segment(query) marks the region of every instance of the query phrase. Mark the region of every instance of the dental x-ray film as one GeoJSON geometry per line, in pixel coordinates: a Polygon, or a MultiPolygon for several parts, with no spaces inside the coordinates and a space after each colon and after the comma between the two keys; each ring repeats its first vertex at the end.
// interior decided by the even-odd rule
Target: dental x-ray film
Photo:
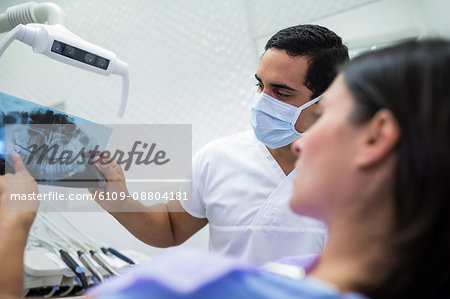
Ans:
{"type": "Polygon", "coordinates": [[[13,173],[14,169],[10,154],[18,153],[22,158],[27,169],[39,184],[45,184],[61,186],[87,188],[98,188],[104,186],[104,177],[92,162],[92,158],[100,153],[105,147],[111,134],[112,129],[108,127],[40,105],[2,93],[0,93],[0,174],[13,173]]]}

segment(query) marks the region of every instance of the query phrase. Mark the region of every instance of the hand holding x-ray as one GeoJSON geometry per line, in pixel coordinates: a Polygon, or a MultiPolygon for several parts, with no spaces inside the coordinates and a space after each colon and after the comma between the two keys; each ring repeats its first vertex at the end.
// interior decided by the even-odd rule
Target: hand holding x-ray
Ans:
{"type": "Polygon", "coordinates": [[[106,156],[96,156],[93,160],[95,165],[103,175],[105,178],[105,187],[98,189],[89,189],[89,191],[92,195],[95,201],[104,209],[108,211],[121,211],[123,205],[130,197],[126,184],[124,172],[121,166],[114,160],[106,156]]]}
{"type": "Polygon", "coordinates": [[[0,206],[0,218],[3,220],[7,219],[16,223],[16,221],[23,222],[31,225],[32,221],[34,220],[35,214],[39,206],[39,201],[35,200],[28,200],[12,201],[12,195],[16,194],[27,197],[31,194],[38,194],[37,183],[28,171],[21,158],[18,154],[14,154],[11,156],[14,166],[14,174],[9,173],[0,177],[0,191],[1,195],[0,206]]]}

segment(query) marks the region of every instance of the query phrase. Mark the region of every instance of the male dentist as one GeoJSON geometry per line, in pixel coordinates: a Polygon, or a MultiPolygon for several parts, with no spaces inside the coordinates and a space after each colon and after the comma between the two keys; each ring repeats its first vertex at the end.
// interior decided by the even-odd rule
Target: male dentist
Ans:
{"type": "MultiPolygon", "coordinates": [[[[281,30],[268,40],[255,76],[258,89],[252,104],[250,122],[254,131],[245,132],[211,142],[198,152],[193,160],[192,179],[192,197],[188,202],[174,201],[166,205],[157,205],[139,212],[110,212],[113,216],[133,234],[142,241],[153,246],[164,247],[179,245],[209,223],[210,233],[210,250],[261,263],[287,256],[316,253],[322,249],[326,238],[326,229],[323,224],[310,218],[298,216],[290,211],[288,203],[292,189],[296,157],[290,150],[290,144],[314,122],[315,105],[336,75],[338,66],[348,60],[348,50],[338,35],[328,29],[317,25],[300,25],[281,30]]],[[[104,165],[96,163],[108,181],[105,192],[127,192],[123,170],[115,163],[104,165]]],[[[128,205],[127,209],[140,210],[140,203],[130,200],[119,204],[128,205]]],[[[111,203],[96,201],[106,209],[111,203]]]]}

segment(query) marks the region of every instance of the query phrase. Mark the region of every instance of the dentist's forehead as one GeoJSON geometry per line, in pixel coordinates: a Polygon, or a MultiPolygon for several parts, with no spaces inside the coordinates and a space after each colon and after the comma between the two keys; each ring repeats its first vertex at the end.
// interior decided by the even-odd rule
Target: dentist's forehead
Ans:
{"type": "Polygon", "coordinates": [[[266,50],[261,58],[257,73],[261,79],[273,81],[272,83],[277,83],[291,85],[303,85],[309,64],[309,57],[305,56],[289,56],[285,50],[271,48],[266,50]]]}

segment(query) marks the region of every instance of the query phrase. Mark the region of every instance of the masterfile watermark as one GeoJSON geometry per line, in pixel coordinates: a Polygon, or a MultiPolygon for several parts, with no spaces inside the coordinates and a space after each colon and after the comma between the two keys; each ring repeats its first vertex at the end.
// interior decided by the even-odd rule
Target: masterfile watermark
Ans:
{"type": "Polygon", "coordinates": [[[117,200],[121,201],[129,199],[137,201],[172,201],[181,200],[185,201],[189,200],[187,193],[179,191],[175,192],[161,192],[157,191],[139,192],[125,193],[127,192],[102,193],[96,190],[92,193],[71,193],[67,194],[61,192],[53,191],[42,193],[37,192],[25,193],[9,193],[9,200],[14,201],[67,201],[93,201],[97,199],[99,201],[113,201],[117,200]]]}
{"type": "MultiPolygon", "coordinates": [[[[19,153],[27,169],[39,185],[39,192],[34,194],[15,191],[20,182],[5,181],[10,201],[19,207],[21,202],[32,201],[39,201],[41,205],[50,204],[59,206],[61,211],[98,211],[98,201],[117,202],[138,201],[146,205],[150,205],[163,202],[187,201],[191,198],[192,150],[192,125],[122,125],[74,124],[16,124],[5,125],[4,146],[4,162],[6,173],[14,173],[14,166],[10,157],[14,153],[19,153]],[[124,178],[114,182],[106,179],[100,165],[119,165],[124,178]],[[128,192],[117,192],[114,184],[123,184],[128,192]]],[[[137,206],[115,205],[115,211],[140,211],[144,209],[137,206]]]]}
{"type": "Polygon", "coordinates": [[[69,165],[74,164],[81,165],[94,165],[94,159],[96,156],[107,157],[106,159],[100,159],[99,163],[106,165],[114,161],[123,166],[124,171],[128,171],[133,163],[137,165],[148,165],[152,164],[159,165],[163,165],[169,162],[171,159],[166,157],[166,151],[162,150],[156,150],[158,144],[154,143],[150,144],[140,141],[135,141],[130,151],[116,149],[114,154],[107,150],[101,151],[99,149],[99,145],[95,145],[91,151],[84,147],[83,147],[74,153],[74,151],[65,149],[60,152],[60,144],[53,144],[50,146],[46,144],[32,144],[24,148],[29,154],[24,164],[31,164],[36,157],[35,164],[39,165],[44,162],[53,165],[57,164],[62,165],[69,165]],[[138,151],[139,146],[143,149],[138,151]]]}

